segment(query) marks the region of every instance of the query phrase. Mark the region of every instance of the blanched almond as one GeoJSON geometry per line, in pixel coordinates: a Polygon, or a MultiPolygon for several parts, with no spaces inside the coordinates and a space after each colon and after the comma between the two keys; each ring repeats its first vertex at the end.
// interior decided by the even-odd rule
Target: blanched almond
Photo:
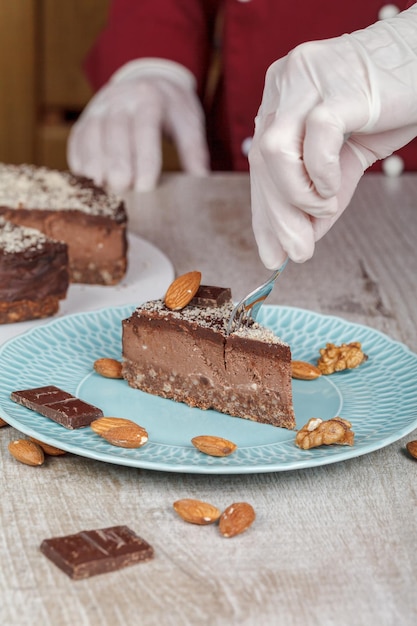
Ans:
{"type": "Polygon", "coordinates": [[[27,439],[19,439],[10,442],[8,446],[9,451],[15,459],[22,463],[32,466],[41,466],[44,462],[44,453],[41,447],[36,443],[27,439]]]}
{"type": "Polygon", "coordinates": [[[193,271],[182,275],[175,279],[168,289],[166,293],[164,302],[167,307],[172,310],[180,310],[186,306],[192,299],[197,292],[201,281],[201,272],[197,271],[193,271]]]}
{"type": "Polygon", "coordinates": [[[226,538],[233,537],[246,531],[254,521],[256,516],[253,507],[249,504],[245,502],[239,502],[231,505],[222,513],[219,522],[219,529],[221,534],[226,538]]]}
{"type": "Polygon", "coordinates": [[[296,379],[305,380],[313,380],[321,376],[322,374],[319,368],[307,362],[302,361],[298,360],[293,360],[291,364],[292,368],[292,377],[296,379]]]}
{"type": "Polygon", "coordinates": [[[116,379],[122,379],[122,363],[115,359],[109,358],[99,358],[94,363],[94,370],[99,374],[104,377],[116,379]]]}
{"type": "Polygon", "coordinates": [[[220,510],[208,503],[194,499],[182,499],[174,502],[173,506],[175,510],[182,519],[187,522],[200,525],[205,525],[213,523],[219,519],[220,515],[220,510]]]}
{"type": "Polygon", "coordinates": [[[212,456],[222,457],[227,456],[234,452],[237,448],[236,444],[226,439],[220,437],[207,435],[193,437],[191,442],[200,452],[212,456]]]}

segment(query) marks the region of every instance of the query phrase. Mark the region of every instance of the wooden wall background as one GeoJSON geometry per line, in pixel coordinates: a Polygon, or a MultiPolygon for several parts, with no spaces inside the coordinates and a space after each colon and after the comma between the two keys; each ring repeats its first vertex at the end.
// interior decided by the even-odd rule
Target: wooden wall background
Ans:
{"type": "MultiPolygon", "coordinates": [[[[1,0],[0,5],[0,161],[12,163],[32,163],[63,169],[67,168],[66,153],[66,143],[71,126],[92,95],[90,88],[82,72],[82,62],[93,41],[105,24],[110,0],[1,0]]],[[[176,154],[168,143],[164,148],[164,170],[178,170],[176,154]]]]}

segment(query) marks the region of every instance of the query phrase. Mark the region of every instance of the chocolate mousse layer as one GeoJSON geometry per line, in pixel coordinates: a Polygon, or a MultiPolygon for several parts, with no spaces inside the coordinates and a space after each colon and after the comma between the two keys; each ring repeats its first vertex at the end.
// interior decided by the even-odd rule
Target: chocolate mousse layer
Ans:
{"type": "Polygon", "coordinates": [[[61,172],[31,165],[18,165],[0,164],[0,214],[15,224],[38,229],[49,237],[65,242],[68,246],[70,282],[111,285],[117,283],[124,277],[127,267],[127,244],[126,233],[127,217],[123,200],[94,185],[90,179],[75,176],[68,172],[61,172]]]}
{"type": "MultiPolygon", "coordinates": [[[[182,402],[203,409],[214,409],[220,412],[262,423],[293,429],[295,424],[292,396],[290,347],[268,330],[255,322],[250,328],[227,335],[226,330],[233,306],[230,299],[220,305],[209,306],[189,305],[180,311],[170,311],[161,300],[151,301],[137,308],[129,318],[123,321],[123,374],[130,386],[152,394],[182,402]]],[[[198,292],[194,302],[199,302],[198,292]]]]}
{"type": "Polygon", "coordinates": [[[0,217],[0,323],[9,323],[51,316],[56,313],[59,307],[59,300],[66,297],[69,279],[68,274],[68,262],[67,247],[65,243],[48,238],[42,233],[35,229],[17,226],[0,217]]]}

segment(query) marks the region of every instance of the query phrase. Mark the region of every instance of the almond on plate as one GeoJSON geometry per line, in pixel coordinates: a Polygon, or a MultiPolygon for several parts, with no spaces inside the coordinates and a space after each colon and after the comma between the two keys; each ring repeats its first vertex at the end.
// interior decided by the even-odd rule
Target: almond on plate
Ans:
{"type": "Polygon", "coordinates": [[[292,378],[303,380],[313,380],[321,376],[323,374],[318,367],[307,362],[298,360],[294,360],[291,362],[292,372],[292,378]]]}
{"type": "Polygon", "coordinates": [[[148,434],[146,429],[131,420],[125,418],[109,417],[103,417],[91,422],[90,426],[94,432],[102,437],[111,444],[119,447],[132,448],[138,448],[145,444],[148,440],[148,434]]]}
{"type": "Polygon", "coordinates": [[[105,432],[115,427],[134,425],[137,424],[131,420],[126,418],[112,417],[102,417],[94,420],[90,423],[90,427],[91,427],[93,431],[100,435],[105,432]]]}
{"type": "Polygon", "coordinates": [[[116,379],[122,379],[122,363],[116,359],[108,358],[98,358],[94,363],[94,370],[99,374],[104,377],[116,379]]]}
{"type": "Polygon", "coordinates": [[[114,427],[102,433],[101,436],[112,445],[125,448],[137,448],[143,446],[148,440],[148,433],[144,428],[136,424],[124,425],[114,427]]]}
{"type": "Polygon", "coordinates": [[[212,456],[223,457],[229,455],[237,449],[237,445],[229,440],[220,437],[208,435],[202,435],[192,438],[191,442],[200,452],[212,456]]]}

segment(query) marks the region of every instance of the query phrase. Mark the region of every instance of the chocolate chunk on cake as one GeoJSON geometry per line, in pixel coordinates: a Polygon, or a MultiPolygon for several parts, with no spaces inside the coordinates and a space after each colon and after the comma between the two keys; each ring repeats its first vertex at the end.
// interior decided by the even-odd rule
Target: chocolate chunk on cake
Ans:
{"type": "Polygon", "coordinates": [[[92,576],[122,569],[122,568],[152,559],[154,555],[153,547],[126,526],[115,526],[107,528],[82,531],[75,534],[45,539],[40,546],[41,552],[72,579],[77,580],[88,578],[92,576]]]}
{"type": "Polygon", "coordinates": [[[280,340],[272,331],[254,323],[249,327],[227,335],[227,324],[233,309],[229,291],[213,287],[201,286],[189,305],[177,312],[167,308],[163,300],[150,301],[137,308],[129,318],[123,321],[123,375],[130,386],[152,394],[171,399],[202,409],[214,409],[220,412],[258,422],[291,429],[296,426],[292,402],[291,353],[289,345],[280,340]]]}
{"type": "Polygon", "coordinates": [[[17,226],[0,216],[0,324],[19,322],[46,317],[54,315],[59,310],[59,300],[65,299],[68,286],[68,257],[66,244],[52,239],[35,229],[17,226]]]}
{"type": "Polygon", "coordinates": [[[48,418],[69,429],[75,429],[87,426],[93,421],[103,416],[102,410],[53,385],[16,391],[12,392],[10,396],[11,400],[48,418]]]}
{"type": "Polygon", "coordinates": [[[29,165],[18,165],[0,164],[0,214],[15,224],[35,228],[54,239],[66,242],[68,246],[70,282],[110,285],[118,283],[125,274],[127,265],[126,212],[123,201],[115,196],[94,185],[90,179],[46,168],[29,165]]]}

